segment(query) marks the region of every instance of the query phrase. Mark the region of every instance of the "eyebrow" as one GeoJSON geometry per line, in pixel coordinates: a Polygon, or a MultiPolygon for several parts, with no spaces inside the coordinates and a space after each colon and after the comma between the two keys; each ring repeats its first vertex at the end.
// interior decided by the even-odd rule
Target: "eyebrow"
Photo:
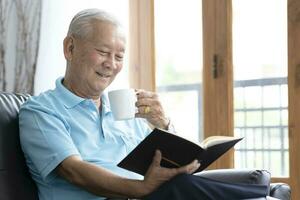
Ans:
{"type": "MultiPolygon", "coordinates": [[[[101,51],[100,47],[101,48],[104,47],[105,48],[112,49],[110,45],[102,44],[102,45],[95,47],[94,47],[97,51],[101,51]]],[[[117,50],[120,50],[118,51],[125,52],[125,48],[122,48],[117,50]]]]}

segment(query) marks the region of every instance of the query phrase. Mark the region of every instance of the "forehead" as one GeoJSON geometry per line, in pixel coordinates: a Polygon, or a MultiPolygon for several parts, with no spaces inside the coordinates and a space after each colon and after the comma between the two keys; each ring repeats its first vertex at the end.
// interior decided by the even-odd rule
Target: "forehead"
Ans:
{"type": "Polygon", "coordinates": [[[125,43],[126,41],[124,32],[119,28],[115,25],[107,22],[95,21],[93,22],[91,22],[92,27],[92,31],[90,35],[88,36],[90,41],[96,45],[106,45],[108,46],[113,45],[122,46],[124,49],[125,43]]]}

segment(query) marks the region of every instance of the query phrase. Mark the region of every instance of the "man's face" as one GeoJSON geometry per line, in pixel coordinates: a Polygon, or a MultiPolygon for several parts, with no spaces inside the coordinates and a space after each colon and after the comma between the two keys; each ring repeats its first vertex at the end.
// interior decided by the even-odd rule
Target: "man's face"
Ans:
{"type": "Polygon", "coordinates": [[[123,64],[123,59],[125,48],[125,42],[124,35],[113,25],[102,22],[93,22],[93,31],[84,39],[74,37],[74,48],[71,61],[70,62],[69,71],[72,77],[73,88],[79,90],[79,92],[87,95],[96,96],[102,93],[105,88],[108,87],[122,68],[123,64]]]}

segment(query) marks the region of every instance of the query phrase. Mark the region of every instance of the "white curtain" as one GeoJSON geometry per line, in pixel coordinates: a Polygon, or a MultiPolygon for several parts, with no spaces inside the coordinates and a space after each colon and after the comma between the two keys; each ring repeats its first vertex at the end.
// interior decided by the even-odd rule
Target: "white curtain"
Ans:
{"type": "Polygon", "coordinates": [[[33,94],[34,88],[34,80],[36,69],[39,44],[42,0],[0,0],[0,90],[12,92],[21,92],[33,94]]]}

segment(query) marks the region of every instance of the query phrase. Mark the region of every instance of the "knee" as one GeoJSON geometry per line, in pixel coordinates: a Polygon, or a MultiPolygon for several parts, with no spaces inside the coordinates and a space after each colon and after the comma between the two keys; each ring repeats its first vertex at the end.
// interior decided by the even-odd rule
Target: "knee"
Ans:
{"type": "Polygon", "coordinates": [[[191,200],[194,198],[188,198],[191,193],[190,191],[192,175],[186,174],[181,174],[174,177],[168,181],[166,182],[155,191],[143,199],[145,200],[156,199],[154,200],[167,199],[174,199],[179,200],[187,199],[191,200]]]}
{"type": "Polygon", "coordinates": [[[175,185],[178,186],[185,186],[190,185],[193,181],[193,175],[187,174],[180,174],[171,179],[170,183],[175,185]]]}

